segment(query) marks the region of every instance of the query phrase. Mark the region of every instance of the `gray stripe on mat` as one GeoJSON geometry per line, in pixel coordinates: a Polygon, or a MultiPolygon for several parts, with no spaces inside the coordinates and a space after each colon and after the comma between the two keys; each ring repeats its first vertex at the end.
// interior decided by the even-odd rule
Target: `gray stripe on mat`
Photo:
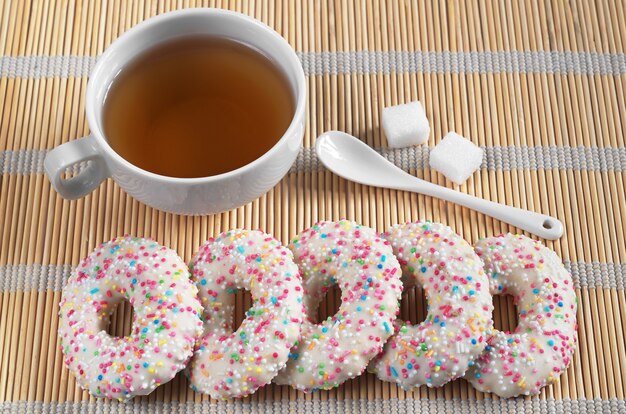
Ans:
{"type": "Polygon", "coordinates": [[[540,413],[605,414],[626,412],[626,401],[617,399],[603,400],[598,399],[590,400],[585,399],[543,400],[536,398],[528,400],[521,398],[496,400],[488,398],[481,400],[442,399],[438,399],[372,400],[360,399],[356,400],[270,401],[251,401],[233,400],[214,402],[207,401],[195,402],[149,402],[145,399],[131,401],[125,404],[99,399],[93,402],[88,401],[76,402],[52,402],[48,403],[27,401],[7,402],[0,403],[0,412],[5,413],[35,414],[46,413],[66,414],[83,412],[96,413],[127,414],[152,413],[182,414],[269,413],[315,413],[322,414],[339,412],[356,413],[464,413],[472,414],[485,413],[516,413],[529,412],[540,413]]]}
{"type": "MultiPolygon", "coordinates": [[[[15,265],[7,264],[0,267],[0,292],[30,291],[35,290],[42,292],[49,290],[54,291],[60,291],[68,278],[72,269],[70,265],[66,264],[61,265],[21,264],[15,265]]],[[[564,261],[565,267],[572,275],[575,287],[580,288],[609,288],[623,290],[626,284],[626,263],[573,262],[564,261]]]]}
{"type": "MultiPolygon", "coordinates": [[[[491,171],[506,171],[522,169],[534,170],[543,169],[554,169],[580,171],[621,172],[626,171],[626,147],[609,147],[605,148],[540,146],[536,147],[495,146],[491,147],[483,147],[485,154],[481,168],[491,171]]],[[[0,151],[0,174],[34,174],[43,173],[43,162],[48,150],[25,149],[0,151]]],[[[404,170],[428,168],[428,163],[430,151],[429,147],[422,146],[397,149],[376,149],[387,159],[404,170]]],[[[308,172],[317,171],[323,168],[313,148],[302,148],[290,172],[308,172]]]]}
{"type": "Polygon", "coordinates": [[[27,291],[36,290],[40,292],[44,292],[48,290],[55,291],[61,291],[72,270],[72,266],[68,264],[57,265],[51,264],[44,265],[40,264],[19,264],[17,265],[7,264],[0,266],[0,291],[4,292],[27,291]]]}
{"type": "MultiPolygon", "coordinates": [[[[307,75],[338,74],[441,73],[537,73],[556,74],[611,75],[618,76],[626,73],[626,53],[608,53],[560,51],[405,51],[328,51],[326,52],[296,52],[307,75]]],[[[29,55],[25,56],[0,56],[0,77],[17,78],[76,77],[88,76],[97,61],[97,57],[72,55],[66,56],[29,55]]]]}
{"type": "MultiPolygon", "coordinates": [[[[521,169],[537,170],[542,169],[552,169],[582,171],[583,170],[604,172],[609,171],[621,172],[626,170],[626,147],[616,147],[594,148],[580,146],[574,147],[539,146],[535,147],[521,146],[494,146],[492,147],[484,147],[484,156],[481,168],[491,171],[501,170],[506,171],[521,169]]],[[[385,148],[376,150],[397,166],[405,170],[428,168],[429,162],[430,147],[420,146],[397,149],[385,148]]],[[[306,172],[320,170],[322,166],[314,148],[302,148],[290,172],[306,172]]]]}
{"type": "Polygon", "coordinates": [[[575,287],[592,288],[598,288],[596,287],[624,290],[626,283],[626,262],[620,263],[601,263],[596,261],[590,262],[571,262],[567,260],[563,262],[566,268],[572,275],[574,281],[575,287]]]}
{"type": "Polygon", "coordinates": [[[580,74],[620,75],[626,72],[626,54],[621,53],[609,54],[590,52],[526,51],[456,51],[387,51],[338,51],[336,52],[300,52],[299,55],[306,73],[318,75],[325,74],[376,73],[421,73],[519,73],[580,74]]]}
{"type": "Polygon", "coordinates": [[[15,78],[40,78],[57,77],[62,78],[71,77],[81,77],[88,76],[91,72],[97,60],[97,57],[89,56],[78,56],[74,55],[66,56],[29,55],[25,56],[6,56],[0,57],[0,77],[15,78]]]}

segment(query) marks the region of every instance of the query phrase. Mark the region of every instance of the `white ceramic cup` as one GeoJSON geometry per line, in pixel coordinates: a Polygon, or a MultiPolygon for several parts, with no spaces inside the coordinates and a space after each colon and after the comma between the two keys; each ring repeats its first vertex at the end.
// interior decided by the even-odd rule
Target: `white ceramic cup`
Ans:
{"type": "MultiPolygon", "coordinates": [[[[305,76],[299,60],[287,41],[271,28],[252,18],[238,13],[217,9],[188,9],[163,14],[142,22],[119,37],[100,57],[88,82],[85,107],[91,135],[61,145],[50,152],[44,162],[45,171],[57,192],[64,198],[77,199],[90,193],[105,179],[110,176],[128,193],[140,201],[158,209],[173,213],[194,215],[215,213],[238,207],[255,199],[271,189],[287,172],[298,154],[304,134],[306,95],[305,76]],[[110,147],[103,129],[103,111],[106,94],[115,77],[135,57],[153,46],[173,38],[193,34],[217,35],[241,41],[258,49],[271,59],[286,75],[294,96],[295,110],[291,123],[282,137],[276,137],[276,144],[258,159],[235,170],[214,176],[198,178],[178,178],[159,175],[139,168],[123,158],[110,147]],[[80,169],[77,175],[68,179],[63,178],[65,170],[88,160],[86,168],[80,169]]],[[[171,145],[177,145],[173,136],[171,145]]]]}

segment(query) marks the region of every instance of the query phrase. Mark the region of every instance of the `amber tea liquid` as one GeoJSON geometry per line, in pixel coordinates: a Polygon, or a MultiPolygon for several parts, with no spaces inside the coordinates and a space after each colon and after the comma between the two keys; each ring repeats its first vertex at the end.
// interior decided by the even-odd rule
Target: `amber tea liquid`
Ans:
{"type": "Polygon", "coordinates": [[[294,113],[294,98],[288,80],[279,68],[267,57],[252,47],[230,39],[207,36],[194,36],[170,40],[143,53],[128,65],[114,80],[106,96],[104,112],[104,129],[108,142],[115,151],[131,163],[145,170],[167,176],[185,178],[212,176],[234,170],[255,160],[269,150],[282,136],[289,126],[294,113]]]}

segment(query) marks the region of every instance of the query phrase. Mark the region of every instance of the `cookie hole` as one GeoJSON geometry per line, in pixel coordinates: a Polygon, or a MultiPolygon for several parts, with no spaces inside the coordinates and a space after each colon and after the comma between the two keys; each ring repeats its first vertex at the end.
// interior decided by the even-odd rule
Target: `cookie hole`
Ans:
{"type": "Polygon", "coordinates": [[[110,317],[110,323],[106,330],[109,335],[120,338],[128,336],[131,334],[132,322],[134,314],[132,306],[128,300],[124,300],[115,305],[115,308],[110,317]]]}
{"type": "Polygon", "coordinates": [[[512,332],[517,328],[518,322],[518,314],[517,309],[514,303],[513,296],[509,295],[493,295],[493,303],[494,309],[493,313],[494,327],[499,330],[505,332],[512,332]]]}
{"type": "Polygon", "coordinates": [[[247,311],[252,307],[252,298],[251,293],[247,290],[243,289],[239,289],[232,294],[235,295],[235,304],[234,327],[235,332],[241,325],[246,316],[247,311]]]}
{"type": "Polygon", "coordinates": [[[409,286],[404,289],[402,295],[400,305],[400,318],[405,321],[410,321],[411,325],[416,325],[422,322],[426,319],[427,311],[427,304],[424,289],[417,286],[409,286]]]}
{"type": "Polygon", "coordinates": [[[341,305],[341,290],[338,285],[334,285],[326,291],[319,305],[316,313],[314,313],[316,323],[323,321],[329,317],[334,315],[339,309],[341,305]]]}

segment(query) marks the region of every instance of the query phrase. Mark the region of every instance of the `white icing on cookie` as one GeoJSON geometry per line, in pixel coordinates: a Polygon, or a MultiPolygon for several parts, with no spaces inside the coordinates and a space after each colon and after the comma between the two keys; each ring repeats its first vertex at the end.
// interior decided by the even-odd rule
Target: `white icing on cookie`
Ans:
{"type": "Polygon", "coordinates": [[[190,281],[187,267],[175,252],[150,240],[126,236],[104,243],[82,261],[72,273],[63,291],[60,306],[59,334],[65,363],[76,377],[78,383],[95,396],[125,401],[136,395],[146,395],[162,384],[170,380],[185,367],[193,351],[194,343],[201,333],[202,327],[200,316],[202,309],[196,297],[196,289],[190,281]],[[131,334],[123,338],[112,337],[106,333],[111,314],[123,299],[130,301],[134,311],[131,334]]]}
{"type": "Polygon", "coordinates": [[[393,226],[383,235],[390,242],[402,268],[404,277],[410,281],[404,285],[415,283],[424,288],[428,303],[428,313],[425,321],[413,326],[408,322],[398,320],[395,325],[396,333],[387,343],[381,355],[370,364],[369,370],[376,373],[380,379],[393,382],[408,390],[421,385],[438,387],[465,374],[469,366],[483,351],[491,326],[492,301],[488,288],[488,280],[482,268],[482,263],[470,245],[450,228],[442,224],[421,221],[393,226]]]}
{"type": "Polygon", "coordinates": [[[204,244],[192,260],[192,276],[199,290],[199,296],[204,307],[204,333],[198,344],[188,371],[192,388],[216,398],[241,397],[254,393],[257,389],[269,383],[286,363],[290,349],[298,339],[303,318],[302,295],[303,291],[298,269],[289,250],[272,237],[260,231],[232,230],[204,244]],[[253,303],[240,327],[233,333],[234,294],[239,287],[251,291],[253,303]]]}
{"type": "Polygon", "coordinates": [[[476,251],[483,260],[490,279],[491,294],[512,294],[518,311],[518,325],[512,334],[495,330],[484,353],[465,376],[477,390],[494,393],[505,398],[539,393],[542,387],[555,382],[569,365],[577,343],[577,300],[571,276],[564,267],[559,257],[551,250],[536,241],[521,235],[508,235],[488,238],[476,243],[476,251]]]}
{"type": "Polygon", "coordinates": [[[398,302],[402,291],[399,265],[388,243],[371,229],[346,220],[337,222],[321,222],[300,234],[289,246],[302,273],[305,290],[305,306],[309,319],[303,323],[301,339],[298,346],[293,349],[287,366],[273,381],[279,384],[287,384],[306,392],[318,389],[329,389],[361,374],[371,359],[380,352],[384,343],[393,332],[393,322],[399,310],[398,302]],[[342,291],[342,303],[337,313],[318,324],[309,320],[316,312],[323,295],[336,283],[342,291]]]}

